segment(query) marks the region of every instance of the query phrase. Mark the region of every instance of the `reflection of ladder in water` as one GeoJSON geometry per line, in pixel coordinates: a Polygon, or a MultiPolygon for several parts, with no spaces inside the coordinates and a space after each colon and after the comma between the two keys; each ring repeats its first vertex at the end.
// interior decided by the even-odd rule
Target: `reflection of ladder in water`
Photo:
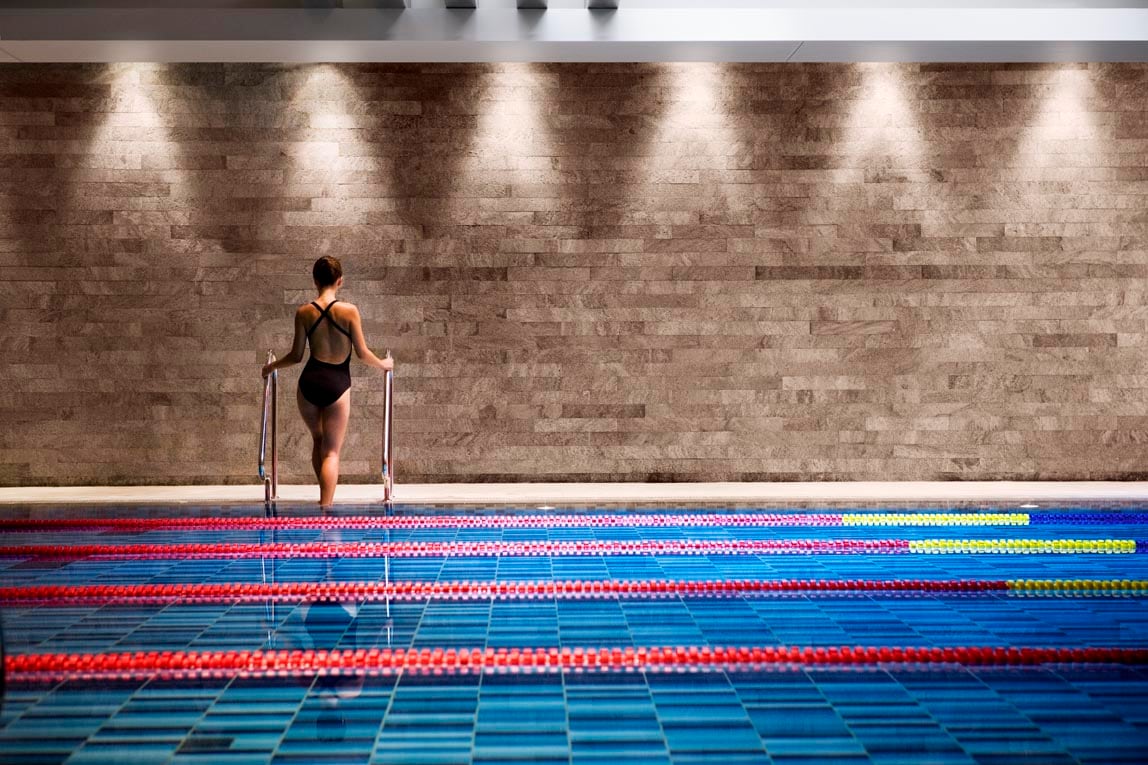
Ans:
{"type": "MultiPolygon", "coordinates": [[[[266,600],[265,613],[267,636],[266,649],[274,649],[276,645],[277,620],[276,601],[273,597],[266,600]]],[[[260,556],[262,580],[264,584],[274,584],[276,580],[275,564],[276,559],[260,556]]],[[[260,541],[261,545],[268,543],[275,544],[277,540],[277,531],[273,526],[260,531],[260,541]]],[[[265,508],[265,514],[268,519],[277,517],[277,511],[273,503],[268,503],[265,508]]]]}
{"type": "MultiPolygon", "coordinates": [[[[265,514],[267,518],[277,517],[276,506],[278,483],[277,427],[277,370],[266,377],[264,383],[259,454],[258,474],[264,485],[265,514]],[[267,470],[268,451],[270,451],[270,471],[267,470]]],[[[266,603],[265,614],[267,637],[266,648],[274,649],[277,627],[276,603],[274,598],[269,598],[266,603]]],[[[264,584],[275,582],[275,560],[260,556],[261,573],[264,584]]],[[[274,526],[260,531],[260,543],[265,545],[269,533],[271,544],[277,540],[274,526]]],[[[269,349],[267,356],[267,364],[275,361],[275,354],[269,349]]]]}
{"type": "MultiPolygon", "coordinates": [[[[264,484],[265,513],[268,518],[277,517],[276,503],[278,495],[277,412],[277,372],[272,372],[265,380],[264,384],[259,455],[259,476],[264,484]],[[266,468],[270,451],[270,471],[266,468]]],[[[385,515],[389,515],[393,512],[394,472],[393,441],[393,370],[385,373],[384,417],[382,439],[381,474],[383,483],[385,515]]],[[[267,649],[275,649],[277,626],[276,602],[272,597],[266,604],[267,649]]],[[[264,583],[275,583],[275,560],[262,557],[261,562],[261,575],[264,583]]],[[[389,646],[393,624],[389,620],[391,615],[390,600],[388,597],[385,604],[387,620],[387,640],[389,646]]],[[[384,582],[390,584],[389,556],[384,556],[384,582]]],[[[273,527],[261,533],[261,543],[266,541],[264,534],[269,533],[273,543],[277,532],[273,527]]],[[[275,361],[274,352],[268,350],[267,363],[275,361]]],[[[385,529],[386,542],[390,542],[390,529],[385,529]]],[[[385,358],[392,358],[388,350],[385,358]]]]}
{"type": "MultiPolygon", "coordinates": [[[[4,635],[2,619],[0,619],[0,708],[2,708],[6,690],[6,663],[5,654],[4,635]]],[[[388,610],[387,614],[389,617],[389,600],[388,603],[388,610]]]]}
{"type": "MultiPolygon", "coordinates": [[[[387,371],[385,377],[384,420],[383,424],[381,470],[384,493],[384,512],[388,517],[393,511],[394,471],[393,442],[393,371],[387,371]]],[[[389,596],[386,601],[386,614],[388,618],[387,635],[387,644],[390,645],[392,625],[389,596]]],[[[384,582],[390,584],[389,556],[384,555],[384,582]]],[[[385,542],[390,542],[390,531],[388,527],[385,532],[385,542]]],[[[389,350],[385,358],[392,358],[389,350]]]]}

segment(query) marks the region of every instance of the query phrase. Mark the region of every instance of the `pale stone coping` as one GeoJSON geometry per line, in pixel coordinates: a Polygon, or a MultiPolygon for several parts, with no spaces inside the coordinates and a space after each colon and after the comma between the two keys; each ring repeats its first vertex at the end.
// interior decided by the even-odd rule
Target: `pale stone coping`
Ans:
{"type": "MultiPolygon", "coordinates": [[[[399,485],[395,491],[396,504],[475,504],[552,505],[596,503],[672,502],[685,504],[706,502],[771,503],[790,501],[855,501],[866,502],[935,500],[954,501],[1148,501],[1148,482],[1036,482],[972,481],[968,482],[823,482],[685,483],[500,483],[399,485]]],[[[207,485],[173,486],[151,485],[146,486],[78,487],[0,487],[0,504],[55,503],[259,503],[264,499],[261,485],[207,485]]],[[[382,486],[354,484],[337,487],[336,504],[372,503],[382,501],[382,486]]],[[[279,488],[279,500],[286,502],[318,502],[318,488],[314,485],[284,485],[279,488]]]]}

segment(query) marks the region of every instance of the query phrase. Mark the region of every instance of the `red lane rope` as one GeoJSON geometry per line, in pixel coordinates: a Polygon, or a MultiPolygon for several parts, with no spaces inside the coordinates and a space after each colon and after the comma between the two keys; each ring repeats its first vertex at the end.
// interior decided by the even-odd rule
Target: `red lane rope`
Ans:
{"type": "Polygon", "coordinates": [[[709,596],[714,597],[765,594],[804,593],[906,593],[915,594],[993,592],[1009,592],[1009,583],[1004,580],[819,580],[780,580],[684,581],[662,580],[619,581],[587,581],[581,580],[502,582],[455,581],[447,582],[325,582],[162,584],[63,586],[52,585],[0,588],[0,603],[88,603],[255,602],[366,601],[445,599],[523,599],[709,596]]]}
{"type": "Polygon", "coordinates": [[[312,676],[318,674],[389,674],[402,671],[448,672],[503,670],[723,670],[786,665],[809,666],[835,665],[846,666],[896,664],[954,664],[968,666],[1013,666],[1070,663],[1095,663],[1140,665],[1148,663],[1148,648],[942,647],[864,647],[860,646],[800,647],[754,646],[720,647],[676,646],[645,648],[556,648],[442,649],[273,650],[183,651],[160,651],[90,654],[56,653],[9,656],[6,661],[9,680],[116,679],[140,679],[154,677],[312,676]]]}
{"type": "Polygon", "coordinates": [[[908,553],[908,540],[877,540],[855,539],[829,540],[785,539],[781,540],[731,540],[549,541],[434,542],[352,543],[317,542],[307,543],[247,543],[84,545],[21,545],[0,547],[0,557],[77,558],[94,557],[146,559],[257,558],[320,558],[490,556],[540,556],[621,555],[798,554],[827,553],[908,553]]]}
{"type": "Polygon", "coordinates": [[[498,528],[660,527],[775,526],[795,527],[808,526],[840,526],[843,522],[843,514],[756,513],[741,514],[517,515],[480,516],[472,515],[415,516],[275,517],[124,518],[4,519],[0,519],[0,530],[16,531],[82,529],[115,529],[137,531],[164,529],[180,530],[363,529],[498,528]]]}

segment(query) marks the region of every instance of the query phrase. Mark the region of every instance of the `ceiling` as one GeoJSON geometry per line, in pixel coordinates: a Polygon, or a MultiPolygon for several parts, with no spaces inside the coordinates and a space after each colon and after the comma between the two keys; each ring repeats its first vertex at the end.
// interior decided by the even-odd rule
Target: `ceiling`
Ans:
{"type": "Polygon", "coordinates": [[[887,0],[874,3],[820,0],[618,0],[616,10],[587,10],[588,0],[549,0],[547,10],[517,10],[518,0],[474,0],[474,10],[447,9],[465,0],[28,0],[6,0],[0,10],[0,62],[81,61],[593,61],[1148,61],[1148,0],[1012,0],[1006,3],[983,0],[887,0]]]}

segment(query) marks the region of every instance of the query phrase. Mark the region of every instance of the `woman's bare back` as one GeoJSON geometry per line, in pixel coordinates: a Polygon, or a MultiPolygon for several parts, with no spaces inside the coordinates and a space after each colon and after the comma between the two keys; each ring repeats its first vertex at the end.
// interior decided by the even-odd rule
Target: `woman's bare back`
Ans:
{"type": "Polygon", "coordinates": [[[323,362],[336,364],[342,362],[350,355],[352,348],[352,339],[331,324],[332,320],[345,331],[350,332],[355,309],[353,305],[337,299],[327,312],[328,319],[321,321],[322,311],[316,307],[316,303],[309,303],[301,307],[304,312],[305,324],[310,330],[308,337],[312,356],[323,362]]]}

